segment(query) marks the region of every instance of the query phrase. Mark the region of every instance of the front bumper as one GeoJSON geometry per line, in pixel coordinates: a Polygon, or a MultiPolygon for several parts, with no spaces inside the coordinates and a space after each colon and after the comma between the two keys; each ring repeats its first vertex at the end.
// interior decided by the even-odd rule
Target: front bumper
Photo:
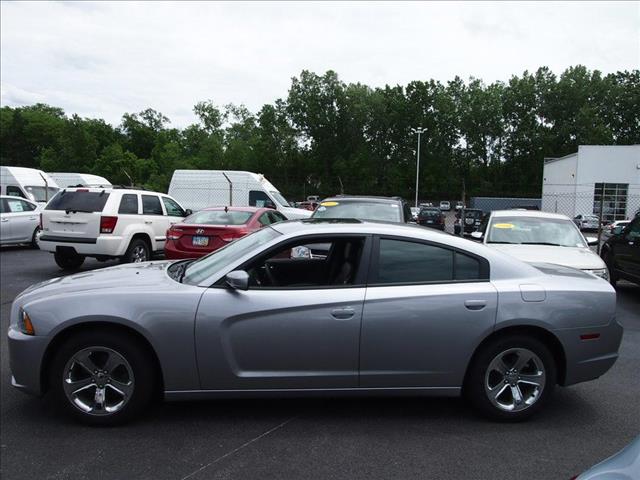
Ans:
{"type": "Polygon", "coordinates": [[[41,369],[43,365],[43,360],[49,338],[45,336],[37,336],[25,335],[13,326],[11,326],[8,332],[8,344],[10,368],[12,375],[11,382],[13,386],[26,393],[39,396],[44,393],[41,378],[41,369]]]}

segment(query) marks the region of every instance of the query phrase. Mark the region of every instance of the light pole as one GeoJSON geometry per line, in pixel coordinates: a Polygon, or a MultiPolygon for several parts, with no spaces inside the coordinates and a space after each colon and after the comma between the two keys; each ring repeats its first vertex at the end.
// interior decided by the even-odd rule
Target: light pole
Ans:
{"type": "Polygon", "coordinates": [[[422,132],[423,134],[427,130],[421,127],[416,128],[411,128],[412,133],[417,133],[418,137],[417,144],[417,154],[416,177],[416,184],[415,207],[418,208],[419,184],[419,178],[420,156],[420,142],[422,132]]]}

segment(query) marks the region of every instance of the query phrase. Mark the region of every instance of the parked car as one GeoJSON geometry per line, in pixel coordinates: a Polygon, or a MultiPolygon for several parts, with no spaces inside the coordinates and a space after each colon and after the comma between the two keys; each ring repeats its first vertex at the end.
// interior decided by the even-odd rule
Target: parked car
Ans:
{"type": "Polygon", "coordinates": [[[578,269],[609,280],[609,273],[604,262],[588,246],[597,244],[597,238],[585,238],[569,217],[558,214],[526,210],[504,210],[491,212],[479,227],[477,232],[472,233],[471,237],[484,243],[489,246],[529,263],[550,263],[578,269]]]}
{"type": "Polygon", "coordinates": [[[401,223],[408,223],[413,221],[413,217],[409,205],[400,197],[349,196],[345,195],[341,195],[324,199],[313,213],[312,218],[352,219],[382,221],[401,223]]]}
{"type": "Polygon", "coordinates": [[[451,206],[449,201],[441,201],[439,205],[440,210],[443,211],[449,211],[451,210],[451,206]]]}
{"type": "Polygon", "coordinates": [[[624,328],[616,321],[616,293],[608,282],[572,269],[550,265],[534,267],[486,246],[419,226],[351,220],[312,219],[279,223],[265,227],[197,260],[149,262],[85,272],[34,285],[16,297],[11,308],[8,339],[12,384],[21,390],[55,400],[64,411],[87,423],[105,425],[126,421],[143,412],[156,393],[169,400],[270,395],[369,394],[465,395],[479,412],[491,418],[506,421],[521,421],[540,411],[551,398],[555,385],[570,385],[599,378],[615,363],[624,328]],[[322,258],[290,258],[289,251],[312,242],[330,244],[329,255],[322,258]]]}
{"type": "Polygon", "coordinates": [[[420,225],[441,230],[444,231],[445,227],[445,218],[442,212],[439,208],[431,207],[426,207],[421,209],[417,217],[417,223],[420,225]]]}
{"type": "Polygon", "coordinates": [[[102,261],[117,258],[124,262],[140,262],[150,260],[153,253],[164,251],[167,229],[173,224],[182,221],[190,212],[168,195],[155,192],[128,189],[100,188],[69,188],[61,190],[46,206],[41,214],[42,233],[39,238],[39,245],[42,250],[54,253],[54,259],[61,269],[75,269],[82,265],[86,257],[92,257],[102,261]]]}
{"type": "Polygon", "coordinates": [[[629,220],[620,220],[609,223],[602,231],[602,232],[605,237],[609,237],[613,235],[621,232],[625,226],[632,222],[629,220]]]}
{"type": "Polygon", "coordinates": [[[574,222],[578,227],[581,230],[587,231],[588,230],[594,231],[599,229],[599,218],[595,215],[583,214],[579,214],[574,217],[574,222]]]}
{"type": "MultiPolygon", "coordinates": [[[[484,216],[484,211],[477,209],[464,209],[464,234],[470,234],[475,231],[479,227],[484,216]]],[[[460,235],[462,229],[461,224],[461,211],[456,214],[456,218],[454,221],[454,235],[460,235]]]]}
{"type": "Polygon", "coordinates": [[[47,174],[41,170],[21,167],[0,166],[0,195],[20,197],[38,203],[45,203],[53,197],[59,190],[58,186],[54,180],[47,174]]]}
{"type": "Polygon", "coordinates": [[[28,243],[37,248],[37,237],[40,230],[40,205],[26,199],[13,196],[0,196],[0,244],[15,244],[28,243]]]}
{"type": "Polygon", "coordinates": [[[465,203],[461,201],[457,201],[455,206],[455,210],[457,211],[467,207],[463,204],[465,203]]]}
{"type": "Polygon", "coordinates": [[[422,207],[410,207],[412,218],[416,222],[420,211],[422,207]]]}
{"type": "Polygon", "coordinates": [[[640,285],[640,217],[635,217],[633,221],[626,226],[618,233],[611,236],[603,245],[601,251],[601,255],[608,268],[610,281],[614,286],[619,279],[627,280],[640,285]]]}
{"type": "Polygon", "coordinates": [[[266,208],[244,207],[215,207],[201,210],[189,216],[182,221],[171,226],[167,231],[167,239],[164,250],[166,259],[198,258],[210,253],[247,234],[274,223],[286,220],[286,217],[276,210],[266,208]]]}
{"type": "Polygon", "coordinates": [[[105,178],[97,175],[82,173],[54,172],[48,174],[56,183],[60,188],[75,187],[81,186],[86,187],[109,187],[113,185],[105,178]]]}
{"type": "Polygon", "coordinates": [[[175,170],[172,177],[168,193],[185,207],[195,211],[214,206],[246,206],[274,208],[290,219],[308,218],[312,213],[306,209],[292,207],[276,187],[260,174],[244,171],[218,170],[175,170]]]}
{"type": "Polygon", "coordinates": [[[638,480],[640,477],[640,435],[627,446],[615,454],[574,478],[571,480],[638,480]]]}

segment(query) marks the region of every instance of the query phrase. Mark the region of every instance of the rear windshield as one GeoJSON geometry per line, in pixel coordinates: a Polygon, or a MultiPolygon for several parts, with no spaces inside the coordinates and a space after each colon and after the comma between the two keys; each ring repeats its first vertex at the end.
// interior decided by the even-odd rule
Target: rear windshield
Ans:
{"type": "Polygon", "coordinates": [[[238,211],[210,210],[203,210],[195,213],[185,219],[183,223],[190,224],[228,225],[243,225],[250,219],[254,212],[238,211]]]}
{"type": "Polygon", "coordinates": [[[398,203],[346,201],[328,201],[322,202],[312,215],[312,218],[352,218],[362,220],[367,220],[397,222],[402,222],[402,211],[398,203]]]}
{"type": "Polygon", "coordinates": [[[440,216],[441,212],[439,210],[431,209],[424,209],[420,211],[419,215],[423,217],[434,216],[440,216]]]}
{"type": "Polygon", "coordinates": [[[107,192],[70,191],[62,190],[46,205],[46,210],[59,210],[77,212],[102,212],[109,195],[107,192]]]}

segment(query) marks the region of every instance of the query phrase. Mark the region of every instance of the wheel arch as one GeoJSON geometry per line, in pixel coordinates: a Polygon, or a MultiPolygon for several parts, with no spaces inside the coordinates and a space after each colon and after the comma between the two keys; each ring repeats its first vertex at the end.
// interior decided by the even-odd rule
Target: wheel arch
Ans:
{"type": "Polygon", "coordinates": [[[49,375],[52,362],[51,361],[58,347],[70,338],[80,332],[91,330],[109,331],[134,338],[148,353],[152,361],[156,373],[155,377],[156,395],[161,395],[164,390],[164,377],[162,367],[157,353],[147,338],[140,332],[130,326],[109,321],[81,321],[65,328],[57,332],[47,347],[42,358],[40,372],[40,379],[41,391],[44,395],[49,389],[49,375]]]}
{"type": "Polygon", "coordinates": [[[513,326],[506,326],[494,331],[485,337],[475,349],[467,365],[463,382],[463,390],[466,383],[469,372],[479,353],[486,345],[498,339],[515,334],[531,336],[541,341],[551,350],[557,369],[557,383],[561,385],[565,383],[567,365],[565,349],[559,339],[549,330],[539,326],[529,325],[515,325],[513,326]]]}

